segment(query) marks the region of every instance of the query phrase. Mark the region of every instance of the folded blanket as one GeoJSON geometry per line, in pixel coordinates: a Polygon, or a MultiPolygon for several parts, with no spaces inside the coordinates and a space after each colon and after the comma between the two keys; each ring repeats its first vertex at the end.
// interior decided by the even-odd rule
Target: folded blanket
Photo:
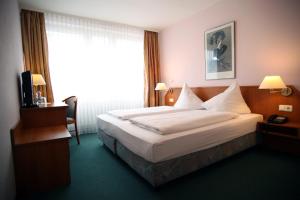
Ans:
{"type": "Polygon", "coordinates": [[[110,111],[107,113],[115,117],[125,120],[136,117],[143,116],[151,115],[156,114],[167,113],[178,112],[188,110],[186,109],[176,108],[172,106],[161,106],[157,107],[153,107],[141,108],[134,109],[120,110],[116,110],[110,111]]]}
{"type": "Polygon", "coordinates": [[[150,130],[163,135],[166,134],[174,133],[188,130],[202,127],[208,125],[220,122],[225,121],[238,117],[238,114],[229,112],[222,112],[202,110],[188,110],[190,111],[185,111],[172,113],[162,114],[157,115],[143,116],[132,118],[129,121],[136,125],[145,129],[150,130]]]}

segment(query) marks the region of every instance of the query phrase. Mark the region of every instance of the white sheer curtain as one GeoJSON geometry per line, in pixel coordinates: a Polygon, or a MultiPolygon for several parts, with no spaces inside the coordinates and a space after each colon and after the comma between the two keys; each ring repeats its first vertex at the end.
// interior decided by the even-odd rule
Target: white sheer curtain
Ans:
{"type": "Polygon", "coordinates": [[[96,132],[96,116],[109,110],[143,107],[144,67],[143,48],[144,38],[144,31],[134,27],[95,20],[63,15],[54,13],[46,13],[45,15],[47,36],[49,49],[49,65],[55,101],[60,101],[69,96],[74,95],[78,97],[78,124],[80,133],[96,132]]]}

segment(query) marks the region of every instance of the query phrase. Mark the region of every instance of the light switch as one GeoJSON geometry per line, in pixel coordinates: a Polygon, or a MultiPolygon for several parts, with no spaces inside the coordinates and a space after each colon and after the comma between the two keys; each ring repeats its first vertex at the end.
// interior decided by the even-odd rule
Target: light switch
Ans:
{"type": "Polygon", "coordinates": [[[293,106],[291,105],[279,105],[279,111],[292,112],[293,110],[293,106]]]}

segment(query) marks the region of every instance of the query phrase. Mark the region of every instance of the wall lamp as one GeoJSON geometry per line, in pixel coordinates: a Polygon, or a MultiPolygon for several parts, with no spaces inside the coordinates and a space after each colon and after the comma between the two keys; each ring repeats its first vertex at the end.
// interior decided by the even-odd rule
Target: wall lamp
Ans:
{"type": "Polygon", "coordinates": [[[292,89],[289,87],[287,87],[280,76],[265,76],[259,87],[259,89],[269,89],[270,91],[270,93],[275,93],[279,92],[284,96],[288,96],[292,94],[292,89]]]}

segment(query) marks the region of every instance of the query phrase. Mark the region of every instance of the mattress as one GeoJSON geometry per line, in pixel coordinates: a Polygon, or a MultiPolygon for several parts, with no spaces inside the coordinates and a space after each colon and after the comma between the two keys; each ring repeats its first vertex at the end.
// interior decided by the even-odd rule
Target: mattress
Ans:
{"type": "Polygon", "coordinates": [[[155,163],[168,160],[202,150],[210,148],[229,141],[255,131],[256,129],[256,123],[263,120],[262,115],[256,114],[243,114],[234,119],[186,131],[179,132],[166,135],[161,135],[139,127],[131,123],[127,120],[121,120],[110,115],[105,114],[97,116],[97,123],[98,127],[107,134],[116,139],[127,148],[134,153],[148,161],[155,163]]]}

